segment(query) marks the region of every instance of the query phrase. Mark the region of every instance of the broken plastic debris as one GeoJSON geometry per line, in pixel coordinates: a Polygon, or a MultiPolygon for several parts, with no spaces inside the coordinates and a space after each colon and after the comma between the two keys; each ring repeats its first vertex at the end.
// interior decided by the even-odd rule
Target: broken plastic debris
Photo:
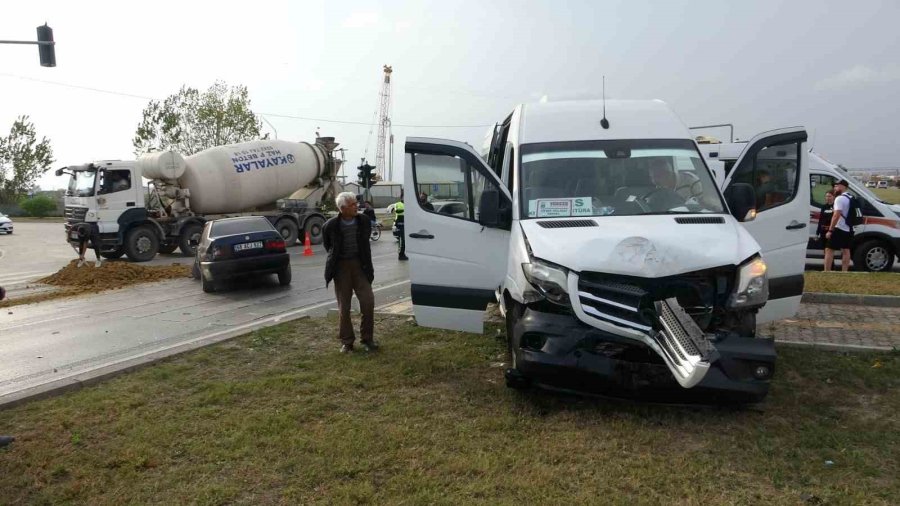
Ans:
{"type": "Polygon", "coordinates": [[[872,366],[872,368],[881,368],[882,366],[882,364],[880,360],[875,360],[872,366]]]}
{"type": "Polygon", "coordinates": [[[835,463],[834,462],[830,460],[826,460],[825,463],[826,466],[831,466],[835,463]]]}

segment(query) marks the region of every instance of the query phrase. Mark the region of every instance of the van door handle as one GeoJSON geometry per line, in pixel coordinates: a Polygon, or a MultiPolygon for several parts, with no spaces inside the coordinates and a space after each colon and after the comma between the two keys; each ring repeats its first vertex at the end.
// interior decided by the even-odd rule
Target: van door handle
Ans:
{"type": "Polygon", "coordinates": [[[421,239],[434,239],[434,235],[429,234],[428,232],[423,230],[419,233],[410,233],[409,236],[410,238],[421,239]]]}
{"type": "Polygon", "coordinates": [[[794,230],[799,229],[806,228],[808,224],[806,223],[801,223],[796,221],[792,221],[789,225],[786,226],[786,230],[794,230]]]}
{"type": "Polygon", "coordinates": [[[126,207],[133,207],[135,206],[135,202],[126,202],[126,207]]]}

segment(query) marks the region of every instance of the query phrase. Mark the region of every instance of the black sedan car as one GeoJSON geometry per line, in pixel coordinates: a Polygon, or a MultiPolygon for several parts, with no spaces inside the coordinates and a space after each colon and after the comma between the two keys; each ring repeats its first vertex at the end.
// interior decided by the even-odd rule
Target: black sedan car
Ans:
{"type": "Polygon", "coordinates": [[[201,235],[192,272],[194,279],[201,279],[204,292],[213,292],[221,281],[238,277],[277,274],[279,282],[282,286],[290,285],[291,279],[290,261],[284,239],[268,220],[262,217],[237,217],[216,220],[207,222],[201,235]]]}

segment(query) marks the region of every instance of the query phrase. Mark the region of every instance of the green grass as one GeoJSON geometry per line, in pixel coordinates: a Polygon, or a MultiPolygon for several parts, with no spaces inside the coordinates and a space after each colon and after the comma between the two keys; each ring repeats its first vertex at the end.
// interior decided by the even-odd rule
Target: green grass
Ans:
{"type": "Polygon", "coordinates": [[[881,199],[886,202],[893,204],[900,204],[900,188],[895,187],[886,189],[869,188],[874,193],[881,199]]]}
{"type": "Polygon", "coordinates": [[[536,392],[519,393],[505,388],[501,375],[504,345],[492,328],[487,336],[422,329],[399,317],[377,322],[383,350],[375,355],[338,355],[334,319],[315,319],[288,323],[197,351],[78,392],[0,411],[0,433],[16,434],[18,440],[0,453],[0,502],[15,504],[231,503],[236,504],[579,504],[583,503],[796,504],[807,502],[890,504],[900,503],[900,354],[841,354],[809,349],[782,348],[776,378],[768,401],[751,409],[657,406],[536,392]]]}
{"type": "Polygon", "coordinates": [[[805,272],[804,292],[845,293],[871,295],[883,295],[900,296],[900,274],[888,272],[846,272],[834,271],[830,272],[805,272]]]}

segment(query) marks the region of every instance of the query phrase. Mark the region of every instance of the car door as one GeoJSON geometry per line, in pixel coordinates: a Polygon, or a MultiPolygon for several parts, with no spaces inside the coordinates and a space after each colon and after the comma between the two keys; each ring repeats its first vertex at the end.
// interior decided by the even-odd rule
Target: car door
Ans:
{"type": "Polygon", "coordinates": [[[132,171],[128,168],[117,168],[113,169],[103,168],[98,172],[97,193],[98,224],[101,233],[107,233],[118,232],[119,228],[118,218],[129,209],[138,208],[137,203],[140,185],[135,188],[132,179],[132,171]]]}
{"type": "Polygon", "coordinates": [[[809,236],[809,220],[810,184],[806,145],[807,133],[802,126],[765,132],[756,136],[748,142],[725,181],[725,187],[738,183],[746,183],[752,186],[756,195],[756,218],[742,224],[759,244],[768,267],[770,299],[757,315],[757,325],[793,316],[798,310],[803,289],[806,250],[809,236]]]}
{"type": "Polygon", "coordinates": [[[478,332],[483,330],[484,311],[504,279],[510,233],[508,219],[502,224],[484,222],[482,208],[482,194],[491,193],[496,205],[511,211],[511,197],[497,177],[469,145],[456,141],[425,138],[407,138],[405,145],[406,156],[404,184],[406,251],[410,264],[411,294],[416,320],[419,325],[445,329],[478,332]],[[442,214],[429,210],[419,204],[417,195],[430,192],[435,199],[458,201],[461,207],[456,214],[442,214]]]}

